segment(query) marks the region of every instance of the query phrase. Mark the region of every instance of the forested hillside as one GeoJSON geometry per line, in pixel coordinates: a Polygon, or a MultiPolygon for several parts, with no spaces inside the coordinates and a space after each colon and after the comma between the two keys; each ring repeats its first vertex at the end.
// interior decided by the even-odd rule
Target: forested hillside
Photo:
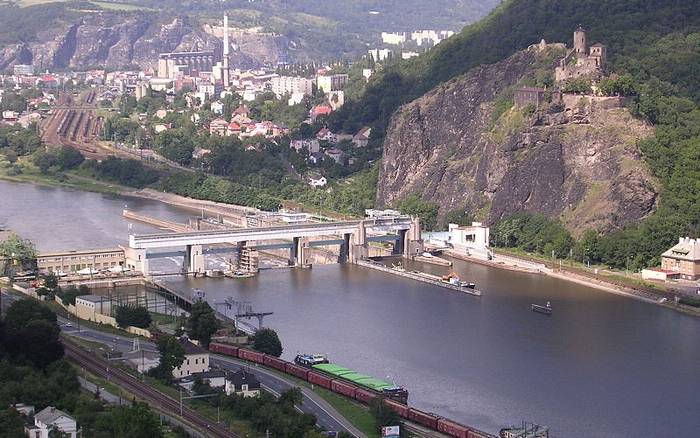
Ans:
{"type": "MultiPolygon", "coordinates": [[[[633,100],[630,109],[636,116],[651,123],[656,135],[639,143],[645,160],[662,185],[660,201],[655,214],[640,224],[632,225],[606,236],[587,233],[583,258],[616,266],[644,267],[652,262],[681,235],[697,236],[700,231],[700,99],[700,11],[695,2],[673,0],[584,0],[573,2],[562,0],[508,0],[482,21],[466,28],[461,33],[420,58],[389,67],[373,78],[361,99],[345,105],[334,124],[352,131],[365,123],[374,126],[373,134],[382,136],[394,111],[401,105],[425,93],[436,85],[482,64],[494,63],[515,52],[541,40],[571,44],[571,31],[580,23],[587,28],[590,42],[602,42],[608,46],[609,72],[631,75],[634,81],[633,100]]],[[[510,229],[520,229],[515,223],[510,229]]]]}

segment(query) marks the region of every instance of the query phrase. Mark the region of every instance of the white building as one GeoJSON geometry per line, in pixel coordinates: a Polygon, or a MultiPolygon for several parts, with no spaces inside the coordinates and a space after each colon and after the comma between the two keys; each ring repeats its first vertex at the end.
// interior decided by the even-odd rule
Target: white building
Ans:
{"type": "Polygon", "coordinates": [[[211,107],[210,108],[212,113],[217,114],[223,114],[224,106],[224,104],[220,101],[216,101],[211,103],[211,107]]]}
{"type": "Polygon", "coordinates": [[[372,61],[379,62],[385,60],[390,57],[390,56],[392,52],[390,49],[372,49],[368,50],[368,52],[369,56],[374,60],[372,61]]]}
{"type": "Polygon", "coordinates": [[[342,90],[348,82],[349,78],[348,74],[336,74],[332,75],[324,75],[316,77],[317,88],[323,91],[326,95],[334,91],[342,90]]]}
{"type": "Polygon", "coordinates": [[[229,373],[226,378],[226,384],[225,391],[227,395],[236,394],[245,397],[255,397],[259,396],[261,388],[260,382],[258,380],[253,374],[242,369],[234,373],[229,373]]]}
{"type": "Polygon", "coordinates": [[[409,51],[405,51],[401,53],[401,56],[404,61],[405,60],[420,56],[418,52],[409,51]]]}
{"type": "Polygon", "coordinates": [[[209,353],[205,350],[189,341],[190,340],[185,337],[179,339],[185,351],[185,359],[181,365],[173,370],[173,376],[176,378],[180,378],[192,375],[193,374],[209,371],[209,353]]]}
{"type": "Polygon", "coordinates": [[[454,249],[457,252],[473,257],[486,260],[490,259],[491,255],[489,248],[489,227],[484,226],[479,222],[472,222],[472,226],[460,226],[456,224],[449,224],[448,228],[449,234],[448,242],[454,249]]]}
{"type": "Polygon", "coordinates": [[[48,438],[50,431],[55,430],[59,431],[71,438],[77,438],[77,421],[67,414],[53,407],[48,406],[44,409],[34,416],[35,427],[28,430],[29,438],[48,438]]]}
{"type": "Polygon", "coordinates": [[[383,44],[396,45],[400,45],[406,42],[407,36],[405,32],[382,32],[381,36],[383,44]]]}
{"type": "Polygon", "coordinates": [[[313,187],[323,187],[327,185],[327,180],[325,177],[321,176],[320,178],[312,178],[314,177],[309,178],[309,185],[313,187]]]}
{"type": "Polygon", "coordinates": [[[34,75],[34,66],[30,64],[29,65],[25,64],[17,64],[13,66],[13,72],[15,76],[30,76],[34,75]]]}
{"type": "Polygon", "coordinates": [[[206,371],[208,372],[195,373],[178,380],[178,385],[187,390],[191,391],[194,385],[194,383],[197,379],[201,379],[203,383],[206,383],[213,388],[225,388],[227,383],[226,379],[227,375],[225,371],[216,370],[206,371]]]}
{"type": "Polygon", "coordinates": [[[285,76],[271,78],[271,91],[279,98],[280,98],[286,95],[303,95],[301,96],[311,95],[313,90],[313,80],[301,77],[285,76]]]}

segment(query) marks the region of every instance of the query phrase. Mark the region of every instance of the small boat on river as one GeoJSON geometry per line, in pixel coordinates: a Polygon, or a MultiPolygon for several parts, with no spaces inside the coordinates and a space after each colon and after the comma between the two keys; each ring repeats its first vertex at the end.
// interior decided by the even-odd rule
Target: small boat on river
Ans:
{"type": "Polygon", "coordinates": [[[551,304],[549,301],[543,306],[544,305],[535,304],[531,304],[531,309],[532,311],[548,315],[551,315],[552,311],[551,304]]]}

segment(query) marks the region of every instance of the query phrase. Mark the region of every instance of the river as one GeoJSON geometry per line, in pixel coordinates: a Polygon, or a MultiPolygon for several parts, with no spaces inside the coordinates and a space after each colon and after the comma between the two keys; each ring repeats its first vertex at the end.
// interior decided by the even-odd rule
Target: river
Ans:
{"type": "MultiPolygon", "coordinates": [[[[288,360],[298,352],[327,353],[332,361],[373,376],[395,381],[410,390],[410,404],[494,433],[507,424],[528,420],[549,425],[555,437],[656,437],[693,436],[700,428],[700,319],[663,308],[553,278],[499,270],[456,260],[454,269],[465,279],[476,282],[485,295],[479,298],[354,266],[336,265],[264,271],[256,278],[243,280],[174,278],[168,281],[180,288],[202,288],[211,302],[230,297],[251,302],[255,310],[275,312],[264,323],[280,333],[288,360]],[[555,312],[549,317],[529,311],[530,304],[551,301],[555,312]]],[[[183,221],[190,213],[158,202],[13,183],[0,181],[0,224],[34,241],[40,250],[109,247],[126,242],[130,224],[120,215],[126,204],[129,209],[165,219],[183,221]]],[[[131,232],[151,232],[154,228],[134,223],[131,232]]],[[[157,269],[176,269],[177,262],[164,260],[157,269]]]]}

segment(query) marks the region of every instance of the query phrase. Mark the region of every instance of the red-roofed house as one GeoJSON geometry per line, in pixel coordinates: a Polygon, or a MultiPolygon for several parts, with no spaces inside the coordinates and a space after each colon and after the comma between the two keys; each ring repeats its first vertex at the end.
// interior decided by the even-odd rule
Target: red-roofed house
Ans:
{"type": "Polygon", "coordinates": [[[371,128],[367,127],[364,127],[353,137],[352,141],[356,148],[360,148],[365,147],[368,145],[371,132],[371,128]]]}
{"type": "Polygon", "coordinates": [[[318,117],[323,116],[327,116],[332,113],[332,109],[329,105],[325,104],[321,105],[319,105],[313,108],[312,109],[310,113],[311,118],[314,122],[318,117]]]}
{"type": "Polygon", "coordinates": [[[240,136],[242,129],[240,125],[237,122],[233,121],[228,125],[227,131],[227,135],[232,136],[230,135],[236,136],[240,136]]]}

